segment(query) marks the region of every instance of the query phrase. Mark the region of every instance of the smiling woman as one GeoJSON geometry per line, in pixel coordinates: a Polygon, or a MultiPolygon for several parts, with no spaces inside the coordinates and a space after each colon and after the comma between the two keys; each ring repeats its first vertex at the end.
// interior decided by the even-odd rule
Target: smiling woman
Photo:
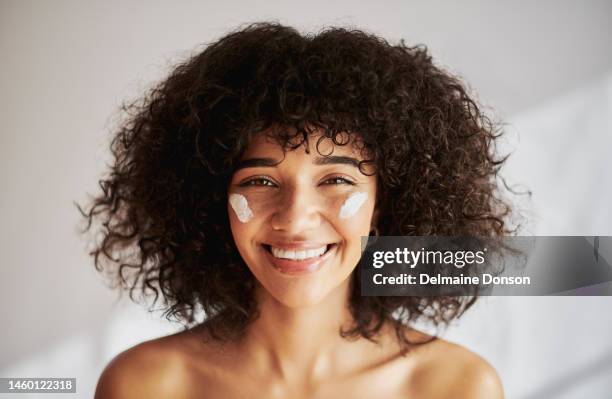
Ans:
{"type": "Polygon", "coordinates": [[[434,66],[424,47],[406,47],[357,30],[330,28],[316,35],[302,35],[293,28],[261,22],[229,34],[175,68],[172,74],[139,101],[126,107],[129,117],[116,134],[110,148],[116,159],[108,178],[99,182],[103,191],[82,216],[103,222],[103,239],[92,253],[97,268],[111,273],[117,283],[134,293],[152,294],[163,301],[167,316],[184,322],[185,331],[137,345],[114,358],[100,378],[96,398],[126,397],[317,398],[347,397],[500,398],[503,394],[496,373],[486,361],[466,349],[413,329],[412,322],[420,318],[443,324],[459,316],[474,303],[476,297],[361,297],[360,288],[361,237],[371,235],[502,235],[511,232],[503,221],[511,210],[497,195],[495,178],[502,161],[494,157],[495,128],[466,93],[460,81],[434,66]],[[203,310],[205,321],[196,321],[203,310]]]}
{"type": "Polygon", "coordinates": [[[376,179],[374,174],[364,175],[358,167],[362,159],[359,151],[348,145],[335,146],[332,140],[314,131],[308,141],[302,141],[305,147],[286,152],[268,135],[262,134],[254,138],[245,151],[242,162],[234,173],[229,186],[230,205],[238,203],[231,201],[232,196],[239,196],[252,211],[253,218],[239,219],[244,209],[236,206],[229,219],[232,232],[238,250],[258,282],[265,288],[262,292],[270,295],[285,306],[294,307],[317,304],[331,292],[343,285],[342,291],[346,297],[349,292],[350,275],[357,264],[361,254],[361,236],[368,236],[373,227],[374,202],[376,195],[376,179]],[[317,142],[316,151],[311,151],[309,141],[317,142]]]}

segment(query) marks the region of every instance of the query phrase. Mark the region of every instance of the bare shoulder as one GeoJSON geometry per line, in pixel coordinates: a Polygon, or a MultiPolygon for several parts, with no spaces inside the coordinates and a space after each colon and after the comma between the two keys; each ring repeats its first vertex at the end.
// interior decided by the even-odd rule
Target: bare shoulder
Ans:
{"type": "Polygon", "coordinates": [[[184,357],[175,347],[173,336],[169,336],[141,343],[119,354],[106,366],[99,379],[96,389],[95,398],[99,399],[116,398],[114,399],[145,397],[168,398],[180,398],[186,396],[187,379],[188,375],[187,364],[184,357]]]}
{"type": "Polygon", "coordinates": [[[451,382],[449,392],[453,398],[490,399],[502,399],[504,395],[501,381],[494,367],[486,360],[480,356],[462,346],[442,340],[440,340],[441,346],[445,346],[456,365],[448,370],[451,382]]]}
{"type": "Polygon", "coordinates": [[[412,394],[418,392],[419,396],[431,398],[476,399],[504,399],[502,383],[497,373],[491,364],[479,355],[458,344],[452,343],[440,338],[434,340],[415,349],[414,353],[418,360],[411,377],[412,394]]]}

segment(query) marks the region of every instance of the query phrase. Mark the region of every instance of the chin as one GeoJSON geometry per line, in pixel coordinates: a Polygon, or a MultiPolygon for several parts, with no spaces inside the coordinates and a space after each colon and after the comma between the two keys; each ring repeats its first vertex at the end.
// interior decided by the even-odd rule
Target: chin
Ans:
{"type": "Polygon", "coordinates": [[[323,289],[323,287],[316,287],[311,284],[303,284],[306,282],[296,282],[295,284],[291,284],[281,288],[279,287],[275,287],[271,289],[265,288],[274,299],[285,306],[291,308],[299,308],[313,306],[321,303],[326,298],[330,291],[329,289],[323,289]]]}
{"type": "Polygon", "coordinates": [[[344,295],[349,286],[350,279],[352,275],[351,273],[346,277],[338,275],[327,275],[324,273],[312,278],[304,278],[289,280],[283,279],[279,280],[275,279],[268,279],[263,285],[262,289],[266,290],[268,295],[272,297],[278,302],[289,308],[301,308],[315,306],[320,304],[337,295],[344,295]]]}

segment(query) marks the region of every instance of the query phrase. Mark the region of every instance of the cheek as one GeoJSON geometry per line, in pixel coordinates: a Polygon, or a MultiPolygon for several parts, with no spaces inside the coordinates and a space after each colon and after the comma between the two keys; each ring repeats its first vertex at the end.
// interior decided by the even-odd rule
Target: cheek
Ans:
{"type": "Polygon", "coordinates": [[[374,205],[371,194],[367,192],[353,192],[339,199],[330,211],[330,215],[333,217],[336,230],[343,236],[345,241],[352,247],[355,244],[361,242],[361,236],[368,236],[370,229],[371,221],[374,205]]]}
{"type": "Polygon", "coordinates": [[[231,232],[237,247],[242,254],[243,247],[257,231],[258,211],[253,205],[251,198],[238,193],[231,193],[228,197],[228,212],[231,232]]]}
{"type": "Polygon", "coordinates": [[[230,207],[233,211],[237,219],[242,223],[247,223],[255,216],[250,206],[247,198],[243,195],[235,193],[229,194],[228,200],[230,207]]]}
{"type": "Polygon", "coordinates": [[[277,195],[272,195],[268,192],[263,190],[259,191],[253,190],[246,196],[241,194],[235,193],[230,194],[228,201],[232,209],[234,214],[239,221],[243,223],[252,223],[265,217],[273,210],[279,206],[279,199],[277,195]]]}
{"type": "Polygon", "coordinates": [[[340,208],[338,215],[339,219],[350,219],[355,217],[359,212],[366,202],[368,198],[368,192],[354,192],[349,195],[343,203],[340,208]]]}

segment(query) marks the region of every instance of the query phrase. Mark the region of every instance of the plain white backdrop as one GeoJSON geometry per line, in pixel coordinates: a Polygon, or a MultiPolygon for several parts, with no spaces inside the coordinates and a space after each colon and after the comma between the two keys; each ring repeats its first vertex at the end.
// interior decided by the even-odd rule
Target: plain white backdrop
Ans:
{"type": "MultiPolygon", "coordinates": [[[[82,202],[98,190],[97,182],[109,160],[108,145],[118,106],[162,78],[172,65],[238,25],[261,20],[275,20],[312,33],[327,25],[356,26],[395,41],[403,37],[409,44],[425,43],[441,65],[461,75],[494,115],[508,123],[504,150],[514,151],[503,173],[510,183],[532,190],[532,200],[520,202],[529,217],[532,235],[612,235],[612,69],[612,3],[607,1],[492,2],[488,1],[443,2],[379,1],[375,2],[209,1],[170,2],[154,1],[0,1],[0,204],[1,230],[0,313],[2,320],[0,347],[0,376],[77,377],[78,398],[92,397],[97,377],[107,362],[120,351],[140,341],[169,333],[177,328],[108,291],[86,252],[85,242],[77,233],[79,215],[72,201],[82,202]]],[[[611,297],[485,298],[446,332],[447,338],[462,343],[487,358],[501,374],[508,398],[610,398],[612,389],[611,297]]]]}

